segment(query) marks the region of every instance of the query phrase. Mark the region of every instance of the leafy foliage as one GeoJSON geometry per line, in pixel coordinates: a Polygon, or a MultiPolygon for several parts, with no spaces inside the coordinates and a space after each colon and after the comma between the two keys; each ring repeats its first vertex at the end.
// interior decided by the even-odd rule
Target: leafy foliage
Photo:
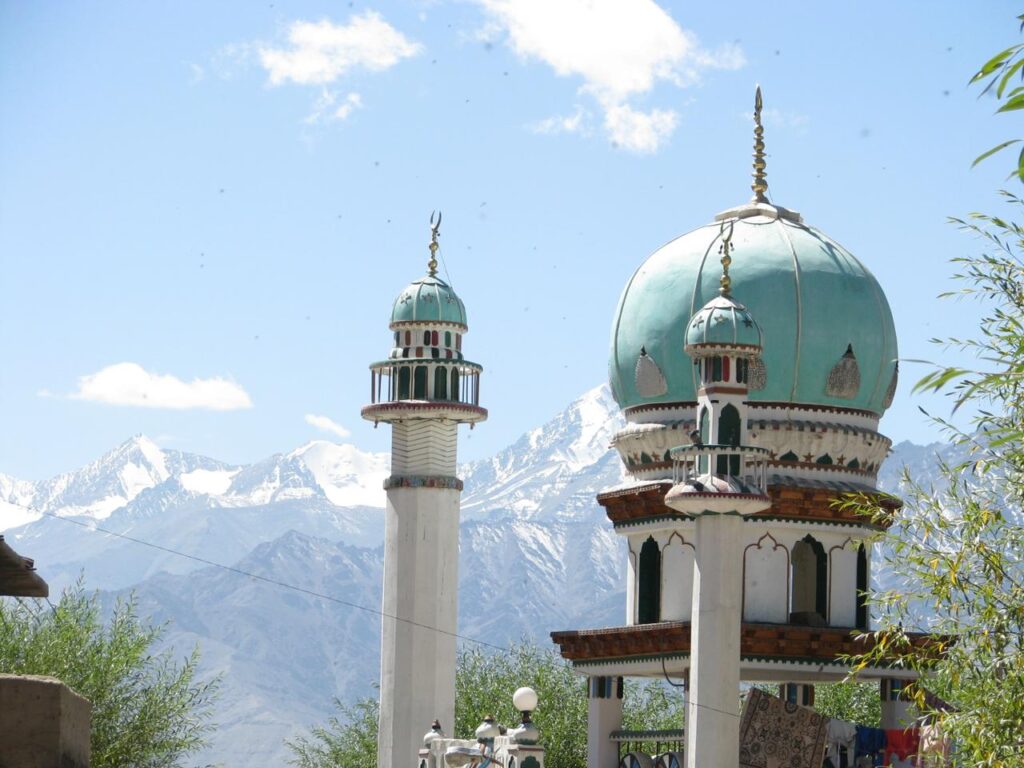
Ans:
{"type": "Polygon", "coordinates": [[[308,735],[303,735],[286,743],[293,753],[293,758],[289,763],[300,768],[322,768],[328,766],[337,766],[341,768],[363,768],[376,763],[379,705],[377,698],[361,698],[351,705],[346,705],[335,698],[335,705],[340,714],[330,717],[326,725],[314,726],[308,735]]]}
{"type": "MultiPolygon", "coordinates": [[[[552,649],[544,649],[525,641],[512,646],[507,653],[489,653],[477,647],[463,648],[459,654],[456,676],[456,707],[454,728],[442,723],[447,733],[459,738],[472,738],[476,728],[488,713],[510,727],[518,724],[520,715],[513,708],[511,698],[517,687],[528,686],[535,689],[540,702],[533,717],[546,750],[545,763],[550,768],[583,768],[586,764],[587,700],[584,680],[552,649]]],[[[363,698],[351,707],[336,703],[341,716],[332,716],[326,725],[314,727],[309,734],[288,743],[294,754],[292,764],[304,768],[361,768],[372,764],[376,751],[377,725],[377,701],[363,698]]],[[[664,684],[627,681],[623,715],[624,727],[640,729],[679,728],[683,722],[683,700],[664,684]]]]}
{"type": "MultiPolygon", "coordinates": [[[[954,398],[954,410],[966,404],[977,410],[966,431],[943,419],[937,419],[951,441],[964,449],[967,460],[941,466],[943,487],[922,487],[905,475],[908,498],[901,517],[885,537],[892,551],[887,563],[901,579],[900,586],[872,597],[881,614],[875,650],[857,660],[858,668],[892,659],[924,676],[927,688],[956,707],[954,712],[943,711],[917,690],[917,705],[922,712],[934,715],[957,744],[961,766],[995,768],[1019,766],[1024,749],[1024,354],[1024,229],[1010,218],[977,214],[955,223],[979,238],[986,252],[958,260],[961,289],[956,295],[980,299],[985,309],[976,338],[947,339],[940,343],[975,352],[979,369],[939,366],[919,382],[916,389],[946,392],[954,398]],[[930,648],[914,647],[904,628],[919,626],[937,635],[930,648]]],[[[1012,194],[1004,193],[1019,219],[1024,201],[1012,194]]],[[[879,521],[888,513],[859,500],[879,521]]]]}
{"type": "Polygon", "coordinates": [[[149,625],[137,617],[134,599],[118,602],[109,620],[103,624],[96,594],[86,594],[81,582],[65,590],[55,607],[43,601],[0,600],[0,670],[6,673],[55,676],[92,702],[91,765],[95,768],[171,768],[204,746],[218,681],[199,683],[195,679],[199,651],[195,650],[178,667],[167,652],[154,654],[152,648],[162,635],[162,628],[149,625]]]}
{"type": "MultiPolygon", "coordinates": [[[[551,768],[578,768],[586,765],[587,699],[585,679],[575,673],[553,648],[544,649],[525,641],[512,646],[507,654],[488,653],[477,647],[465,648],[460,652],[456,680],[456,721],[454,733],[461,738],[470,738],[485,714],[494,714],[498,721],[510,725],[519,723],[519,714],[512,708],[511,695],[518,687],[529,686],[537,691],[539,703],[533,718],[546,749],[545,764],[551,768]]],[[[623,711],[623,727],[635,729],[681,728],[684,720],[683,698],[661,683],[626,680],[623,711]]]]}
{"type": "Polygon", "coordinates": [[[814,710],[828,717],[868,726],[879,727],[881,719],[881,704],[877,682],[863,683],[850,680],[839,683],[815,684],[814,710]]]}
{"type": "MultiPolygon", "coordinates": [[[[970,80],[970,84],[984,84],[982,94],[991,93],[1003,104],[997,109],[997,114],[1024,109],[1024,84],[1015,85],[1015,83],[1024,83],[1024,44],[1016,44],[1001,51],[986,61],[970,80]]],[[[1021,143],[1022,139],[1012,139],[1001,143],[979,155],[974,161],[973,166],[1012,145],[1021,143]]],[[[1018,156],[1017,168],[1010,174],[1024,181],[1024,148],[1018,156]]],[[[1016,17],[1021,23],[1020,29],[1024,32],[1024,15],[1016,17]]]]}

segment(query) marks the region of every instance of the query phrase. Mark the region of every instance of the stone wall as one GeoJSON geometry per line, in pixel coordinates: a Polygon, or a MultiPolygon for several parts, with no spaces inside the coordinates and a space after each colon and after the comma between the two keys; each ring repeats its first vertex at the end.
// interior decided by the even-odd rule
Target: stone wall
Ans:
{"type": "Polygon", "coordinates": [[[90,760],[91,703],[53,677],[0,675],[0,768],[88,768],[90,760]]]}

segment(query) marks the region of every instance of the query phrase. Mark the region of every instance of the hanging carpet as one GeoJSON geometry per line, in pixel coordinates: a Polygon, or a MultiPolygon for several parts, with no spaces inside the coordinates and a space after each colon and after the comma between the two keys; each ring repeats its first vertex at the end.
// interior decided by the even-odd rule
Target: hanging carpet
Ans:
{"type": "Polygon", "coordinates": [[[811,709],[788,703],[761,690],[752,688],[748,692],[740,724],[740,768],[822,768],[827,732],[827,718],[811,709]]]}

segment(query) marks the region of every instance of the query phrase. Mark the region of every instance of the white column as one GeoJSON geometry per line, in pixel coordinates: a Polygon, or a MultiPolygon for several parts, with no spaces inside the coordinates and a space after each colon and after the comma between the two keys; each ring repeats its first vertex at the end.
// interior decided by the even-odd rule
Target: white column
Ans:
{"type": "Polygon", "coordinates": [[[742,573],[740,554],[741,518],[737,515],[701,515],[696,519],[696,550],[694,570],[689,711],[687,721],[686,768],[730,768],[737,765],[739,753],[739,686],[742,573]]]}
{"type": "Polygon", "coordinates": [[[402,480],[387,491],[382,609],[381,681],[377,766],[384,768],[414,764],[425,732],[436,717],[449,734],[454,724],[459,516],[460,492],[452,487],[430,487],[417,483],[417,477],[454,477],[456,424],[397,423],[393,426],[392,481],[402,480]]]}
{"type": "Polygon", "coordinates": [[[618,745],[608,739],[610,733],[621,728],[622,718],[621,677],[590,677],[588,681],[588,705],[587,764],[588,768],[618,768],[618,745]]]}

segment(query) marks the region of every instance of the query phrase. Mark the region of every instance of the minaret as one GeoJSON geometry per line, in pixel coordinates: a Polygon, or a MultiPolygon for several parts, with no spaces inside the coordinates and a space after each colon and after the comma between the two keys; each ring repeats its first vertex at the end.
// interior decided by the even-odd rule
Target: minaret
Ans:
{"type": "Polygon", "coordinates": [[[720,248],[723,271],[719,294],[695,313],[687,325],[685,350],[698,370],[697,429],[690,435],[693,445],[671,449],[675,469],[674,484],[664,499],[667,506],[695,518],[695,547],[692,603],[690,693],[686,732],[686,768],[736,765],[739,752],[740,631],[742,618],[742,518],[769,509],[766,472],[768,450],[747,445],[747,398],[751,363],[762,354],[762,333],[747,308],[732,298],[729,273],[732,225],[723,223],[720,248]]]}
{"type": "Polygon", "coordinates": [[[462,358],[462,337],[468,330],[464,305],[450,286],[436,276],[440,216],[431,218],[430,258],[427,275],[406,286],[394,304],[390,326],[395,343],[387,360],[371,364],[371,404],[361,409],[364,419],[393,424],[391,474],[386,483],[384,575],[382,613],[380,705],[377,765],[383,768],[403,765],[415,760],[425,728],[435,719],[450,730],[454,719],[459,523],[462,482],[456,476],[457,425],[485,420],[488,412],[478,405],[480,366],[462,358]]]}

